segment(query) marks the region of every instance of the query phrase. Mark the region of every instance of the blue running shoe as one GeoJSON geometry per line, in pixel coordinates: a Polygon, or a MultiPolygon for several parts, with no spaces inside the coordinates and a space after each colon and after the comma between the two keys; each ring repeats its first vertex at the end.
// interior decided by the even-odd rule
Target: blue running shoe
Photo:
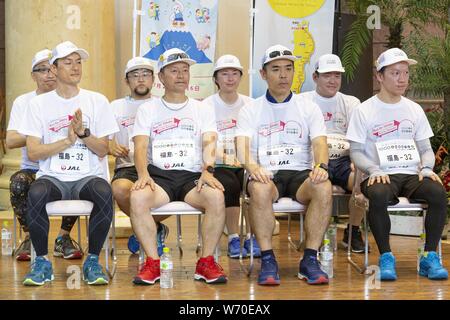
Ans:
{"type": "MultiPolygon", "coordinates": [[[[228,243],[228,256],[231,258],[239,258],[240,256],[240,238],[238,237],[233,237],[228,243]]],[[[247,251],[245,247],[243,247],[242,250],[242,256],[243,258],[247,257],[247,251]]]]}
{"type": "Polygon", "coordinates": [[[265,255],[265,256],[261,258],[261,270],[258,277],[258,284],[261,285],[279,285],[280,283],[280,277],[278,271],[278,266],[275,257],[272,255],[265,255]]]}
{"type": "Polygon", "coordinates": [[[42,256],[38,256],[35,260],[31,267],[31,272],[26,275],[24,279],[23,284],[27,286],[40,286],[50,281],[54,280],[54,277],[51,262],[47,260],[42,256]]]}
{"type": "Polygon", "coordinates": [[[108,279],[103,271],[102,267],[99,263],[99,259],[98,255],[89,254],[85,261],[83,265],[83,279],[90,285],[104,285],[109,283],[108,279]]]}
{"type": "Polygon", "coordinates": [[[137,254],[138,253],[140,248],[140,244],[138,240],[134,234],[130,236],[128,240],[128,247],[129,251],[133,254],[137,254]]]}
{"type": "Polygon", "coordinates": [[[329,280],[328,276],[321,268],[319,260],[314,256],[308,255],[302,259],[300,263],[299,268],[298,278],[306,280],[308,284],[313,284],[311,285],[320,284],[328,284],[329,280]]]}
{"type": "Polygon", "coordinates": [[[424,277],[428,277],[428,279],[435,280],[443,280],[448,279],[448,272],[441,264],[438,254],[433,251],[429,251],[431,252],[426,252],[421,256],[420,261],[419,275],[424,277]]]}
{"type": "Polygon", "coordinates": [[[380,280],[383,281],[392,281],[397,280],[397,276],[395,268],[396,266],[396,261],[394,255],[390,252],[384,252],[379,258],[380,276],[380,280]]]}
{"type": "MultiPolygon", "coordinates": [[[[256,258],[257,258],[261,257],[261,250],[254,235],[251,237],[253,244],[253,257],[256,258]]],[[[247,251],[247,252],[249,255],[251,251],[250,248],[250,239],[246,239],[244,242],[244,247],[247,251]]]]}
{"type": "Polygon", "coordinates": [[[163,249],[165,246],[165,241],[168,236],[169,232],[169,229],[165,224],[161,223],[157,223],[157,237],[156,235],[157,245],[158,254],[160,257],[163,253],[163,249]]]}

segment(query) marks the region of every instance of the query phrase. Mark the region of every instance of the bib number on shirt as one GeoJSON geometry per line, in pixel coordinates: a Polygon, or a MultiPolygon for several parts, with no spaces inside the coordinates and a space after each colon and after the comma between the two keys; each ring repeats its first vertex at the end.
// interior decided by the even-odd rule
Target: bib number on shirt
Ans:
{"type": "Polygon", "coordinates": [[[391,140],[379,142],[375,143],[380,161],[380,167],[382,170],[401,169],[416,169],[420,162],[420,157],[414,140],[410,139],[394,139],[396,140],[391,140]]]}
{"type": "Polygon", "coordinates": [[[157,140],[152,142],[152,154],[153,164],[158,167],[165,170],[185,170],[192,169],[195,165],[195,142],[191,139],[178,139],[174,140],[157,140]]]}
{"type": "Polygon", "coordinates": [[[233,165],[235,164],[236,154],[235,150],[234,137],[220,137],[218,141],[217,147],[218,155],[221,151],[222,153],[222,159],[218,159],[218,163],[223,164],[229,165],[233,165]]]}
{"type": "Polygon", "coordinates": [[[71,147],[53,156],[52,155],[50,169],[54,172],[61,174],[76,175],[85,174],[89,173],[90,168],[89,163],[89,152],[87,146],[83,143],[78,142],[78,141],[71,147]]]}
{"type": "Polygon", "coordinates": [[[269,170],[278,170],[287,169],[301,165],[300,160],[305,152],[309,152],[300,146],[290,145],[274,145],[276,146],[260,147],[258,150],[258,154],[259,160],[262,166],[269,170]]]}
{"type": "Polygon", "coordinates": [[[349,156],[350,145],[348,141],[344,135],[336,134],[328,134],[327,137],[327,141],[329,154],[329,158],[330,160],[337,159],[344,156],[349,156]]]}

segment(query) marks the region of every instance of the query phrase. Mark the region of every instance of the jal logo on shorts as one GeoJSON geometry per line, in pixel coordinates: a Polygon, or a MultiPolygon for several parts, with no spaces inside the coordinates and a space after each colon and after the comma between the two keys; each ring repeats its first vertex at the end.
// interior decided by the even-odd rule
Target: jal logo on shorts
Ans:
{"type": "Polygon", "coordinates": [[[64,171],[66,170],[66,166],[65,165],[61,165],[61,170],[64,171]]]}
{"type": "Polygon", "coordinates": [[[274,161],[270,161],[270,164],[271,166],[275,166],[276,162],[274,161]]]}

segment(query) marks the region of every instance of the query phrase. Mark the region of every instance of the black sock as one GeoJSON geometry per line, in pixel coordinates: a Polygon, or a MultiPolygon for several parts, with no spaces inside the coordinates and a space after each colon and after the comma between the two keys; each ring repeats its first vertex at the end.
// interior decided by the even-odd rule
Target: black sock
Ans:
{"type": "Polygon", "coordinates": [[[273,250],[271,249],[269,250],[261,251],[261,258],[264,258],[266,256],[270,256],[275,257],[274,254],[273,250]]]}
{"type": "Polygon", "coordinates": [[[312,257],[317,258],[317,250],[305,248],[304,253],[303,259],[304,259],[309,256],[314,256],[312,257]]]}

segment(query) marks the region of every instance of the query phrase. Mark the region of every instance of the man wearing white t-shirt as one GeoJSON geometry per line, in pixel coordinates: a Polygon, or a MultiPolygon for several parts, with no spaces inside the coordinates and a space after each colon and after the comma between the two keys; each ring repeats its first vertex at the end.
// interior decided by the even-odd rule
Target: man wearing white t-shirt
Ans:
{"type": "MultiPolygon", "coordinates": [[[[130,212],[130,195],[133,184],[137,181],[138,177],[136,169],[134,165],[134,145],[131,137],[133,131],[135,119],[138,107],[142,104],[151,100],[151,91],[154,80],[154,69],[152,63],[149,59],[141,57],[135,57],[128,61],[125,71],[125,79],[126,83],[130,89],[130,95],[112,102],[111,106],[120,130],[113,138],[110,142],[110,154],[116,157],[114,175],[111,182],[114,198],[122,211],[129,216],[130,212]]],[[[162,255],[163,245],[164,241],[168,234],[168,227],[161,223],[157,222],[158,226],[157,243],[158,241],[158,254],[162,255]]],[[[128,244],[129,251],[134,254],[139,251],[140,245],[134,234],[129,237],[128,244]]]]}
{"type": "MultiPolygon", "coordinates": [[[[299,94],[307,99],[311,100],[319,106],[322,112],[327,130],[327,141],[329,153],[328,173],[329,173],[331,184],[339,186],[348,192],[352,192],[354,183],[354,174],[350,158],[350,146],[348,141],[345,136],[352,111],[360,102],[358,98],[339,92],[342,81],[342,75],[345,71],[339,57],[333,54],[325,54],[320,57],[316,63],[314,68],[313,79],[316,85],[316,90],[299,94]]],[[[352,226],[351,249],[353,252],[360,253],[364,252],[364,243],[359,227],[365,211],[355,205],[355,201],[351,199],[349,202],[350,220],[352,226]]],[[[349,224],[344,232],[342,244],[347,248],[348,245],[349,224]]]]}
{"type": "MultiPolygon", "coordinates": [[[[10,179],[10,200],[14,211],[25,234],[25,238],[14,252],[15,257],[19,261],[28,261],[31,257],[31,246],[26,219],[27,213],[27,195],[31,184],[35,179],[35,175],[39,168],[38,163],[29,159],[26,150],[26,137],[22,135],[18,132],[22,120],[26,114],[30,100],[38,95],[54,90],[56,86],[56,79],[54,74],[50,70],[50,66],[49,62],[52,52],[46,48],[36,53],[32,61],[31,74],[32,79],[36,82],[36,90],[20,96],[14,101],[11,111],[6,137],[6,144],[9,149],[22,148],[22,155],[21,170],[13,174],[10,179]]],[[[60,231],[55,243],[54,255],[63,257],[67,259],[76,259],[81,258],[82,252],[79,247],[75,246],[69,234],[78,217],[63,217],[60,231]]]]}
{"type": "MultiPolygon", "coordinates": [[[[216,62],[213,75],[213,79],[219,90],[217,93],[205,99],[204,102],[213,106],[215,110],[216,121],[218,134],[218,139],[216,155],[216,166],[214,175],[221,183],[225,189],[226,224],[228,235],[228,256],[232,258],[238,258],[241,253],[239,233],[240,205],[240,198],[243,182],[244,171],[241,165],[236,158],[235,145],[235,134],[238,114],[241,108],[253,99],[238,93],[238,89],[242,76],[243,69],[238,58],[232,55],[227,54],[220,57],[216,62]]],[[[250,253],[250,241],[253,241],[253,254],[256,258],[260,256],[260,249],[255,237],[251,237],[249,224],[246,224],[247,230],[247,236],[242,249],[242,256],[245,257],[250,253]]]]}
{"type": "Polygon", "coordinates": [[[31,100],[27,116],[22,123],[19,132],[27,137],[26,143],[29,158],[33,161],[39,161],[39,170],[36,175],[37,179],[31,186],[28,195],[28,213],[27,220],[33,245],[37,256],[29,274],[24,279],[24,285],[41,285],[54,279],[51,262],[47,258],[49,223],[45,205],[51,201],[77,199],[90,201],[94,204],[89,222],[89,245],[88,254],[83,265],[83,278],[90,284],[99,285],[108,283],[108,279],[98,261],[100,252],[108,233],[113,214],[112,192],[109,183],[105,179],[105,170],[102,160],[108,153],[108,137],[118,131],[116,123],[107,99],[101,94],[78,88],[82,75],[82,60],[88,59],[88,52],[77,47],[68,40],[56,46],[52,53],[51,68],[57,78],[56,90],[37,96],[31,100]]]}
{"type": "Polygon", "coordinates": [[[332,186],[328,178],[328,152],[324,119],[318,106],[310,101],[292,93],[291,88],[294,75],[294,61],[297,59],[287,47],[276,45],[267,49],[263,58],[261,75],[268,85],[268,89],[265,95],[244,106],[238,115],[238,129],[236,135],[237,153],[239,161],[244,164],[250,175],[248,186],[250,197],[250,216],[251,228],[254,232],[261,249],[261,270],[257,282],[262,285],[280,285],[278,266],[272,248],[272,234],[275,224],[272,203],[283,197],[290,197],[308,206],[305,223],[306,233],[306,247],[299,268],[298,277],[307,280],[307,284],[316,284],[329,283],[328,275],[321,270],[317,254],[330,219],[332,202],[332,186]],[[311,150],[314,154],[314,164],[311,150]]]}
{"type": "Polygon", "coordinates": [[[184,51],[174,48],[164,52],[159,59],[159,78],[165,88],[163,97],[141,105],[136,115],[133,135],[135,148],[134,157],[138,178],[133,187],[131,195],[130,215],[133,229],[147,257],[146,261],[133,281],[136,284],[153,284],[160,279],[160,263],[155,241],[156,225],[150,212],[150,208],[157,208],[171,201],[183,201],[195,207],[205,211],[202,227],[202,236],[203,242],[201,258],[198,260],[194,276],[195,280],[203,280],[209,283],[225,283],[227,278],[219,264],[214,260],[213,253],[218,244],[225,225],[224,188],[214,177],[215,152],[217,136],[214,109],[208,105],[187,97],[185,92],[188,87],[190,78],[190,65],[195,63],[184,51]]]}
{"type": "Polygon", "coordinates": [[[433,279],[448,279],[448,273],[441,263],[436,250],[445,224],[447,208],[447,200],[446,193],[439,178],[433,171],[435,157],[429,140],[433,133],[422,107],[403,96],[408,86],[409,76],[409,66],[418,62],[408,58],[405,52],[397,48],[392,48],[382,53],[376,61],[377,79],[380,84],[380,92],[360,105],[354,110],[346,136],[351,142],[351,157],[356,167],[364,172],[367,178],[361,184],[361,191],[369,200],[369,223],[380,253],[379,263],[381,280],[397,280],[395,258],[389,245],[390,220],[387,207],[398,203],[398,196],[426,202],[428,206],[425,222],[425,230],[426,238],[424,252],[420,259],[419,275],[433,279]]]}

